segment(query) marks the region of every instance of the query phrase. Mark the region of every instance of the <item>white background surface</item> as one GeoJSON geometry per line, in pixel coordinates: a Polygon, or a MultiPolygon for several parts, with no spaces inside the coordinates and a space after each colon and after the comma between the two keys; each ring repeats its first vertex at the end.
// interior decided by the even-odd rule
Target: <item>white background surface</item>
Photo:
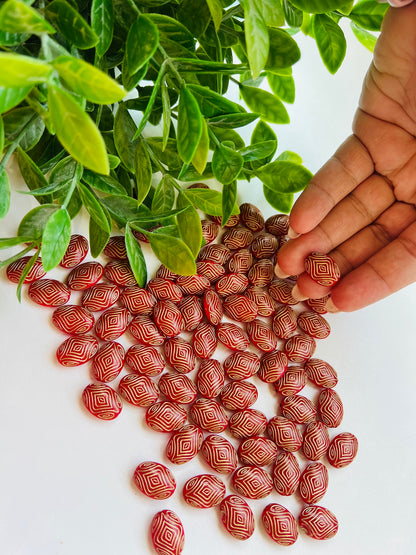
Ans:
{"type": "MultiPolygon", "coordinates": [[[[317,542],[302,534],[294,546],[285,548],[273,543],[262,530],[260,518],[262,508],[270,502],[282,503],[297,515],[301,506],[295,498],[286,499],[275,493],[263,500],[250,503],[256,516],[256,532],[246,543],[235,540],[222,529],[216,509],[200,510],[190,508],[181,498],[182,485],[193,475],[210,470],[197,461],[179,467],[169,464],[177,479],[178,489],[171,499],[161,502],[145,498],[132,486],[131,477],[136,465],[145,460],[158,460],[166,463],[163,453],[167,437],[148,430],[144,423],[144,410],[125,405],[121,415],[113,422],[102,422],[92,417],[80,405],[81,392],[89,382],[89,365],[65,369],[55,361],[55,349],[65,337],[50,325],[51,311],[31,303],[25,294],[22,304],[17,303],[14,284],[7,283],[3,270],[0,276],[0,554],[5,555],[143,555],[152,552],[147,531],[153,514],[164,508],[175,509],[184,524],[186,536],[184,555],[215,553],[221,555],[262,553],[268,555],[287,550],[294,554],[366,555],[413,554],[416,507],[414,400],[416,377],[414,357],[415,334],[416,286],[412,286],[388,299],[357,313],[328,316],[333,331],[329,338],[319,342],[315,356],[325,359],[336,368],[340,380],[337,389],[344,403],[345,415],[343,423],[331,436],[343,431],[353,432],[359,438],[359,453],[353,465],[341,470],[330,469],[330,488],[320,503],[334,512],[340,521],[339,535],[326,542],[317,542]]],[[[290,149],[301,153],[306,166],[315,172],[349,133],[363,78],[371,55],[351,37],[346,61],[335,77],[330,76],[318,58],[313,40],[302,38],[302,59],[294,69],[298,100],[289,110],[293,124],[278,128],[279,151],[290,149]]],[[[28,197],[15,195],[12,213],[0,224],[0,236],[14,235],[20,218],[33,204],[28,197]]],[[[262,395],[255,406],[271,417],[276,409],[276,400],[269,393],[268,387],[256,380],[262,395]]],[[[260,205],[261,187],[256,191],[254,183],[241,189],[240,201],[251,201],[260,205]]],[[[82,218],[75,221],[75,231],[86,232],[86,221],[82,218]]],[[[16,188],[22,187],[17,176],[11,177],[16,188]]]]}

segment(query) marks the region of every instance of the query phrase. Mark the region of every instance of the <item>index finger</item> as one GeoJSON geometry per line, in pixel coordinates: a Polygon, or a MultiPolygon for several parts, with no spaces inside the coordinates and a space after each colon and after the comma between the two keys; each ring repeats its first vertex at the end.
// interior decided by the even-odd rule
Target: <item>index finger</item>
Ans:
{"type": "Polygon", "coordinates": [[[343,143],[328,161],[316,174],[293,206],[289,220],[291,229],[298,234],[304,234],[315,228],[332,209],[338,203],[374,172],[374,165],[370,155],[365,147],[356,136],[352,135],[343,143]]]}

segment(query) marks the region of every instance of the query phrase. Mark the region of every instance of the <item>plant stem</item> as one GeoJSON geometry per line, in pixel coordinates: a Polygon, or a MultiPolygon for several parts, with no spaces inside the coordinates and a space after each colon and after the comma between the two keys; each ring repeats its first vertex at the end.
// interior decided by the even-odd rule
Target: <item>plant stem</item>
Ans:
{"type": "Polygon", "coordinates": [[[68,192],[62,205],[61,206],[62,209],[67,209],[68,206],[78,181],[77,178],[77,171],[79,164],[77,164],[68,192]]]}

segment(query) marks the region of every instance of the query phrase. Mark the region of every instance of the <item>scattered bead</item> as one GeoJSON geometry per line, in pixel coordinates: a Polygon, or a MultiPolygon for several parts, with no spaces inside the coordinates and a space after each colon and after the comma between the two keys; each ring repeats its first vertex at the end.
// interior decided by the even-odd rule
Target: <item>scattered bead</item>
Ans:
{"type": "Polygon", "coordinates": [[[252,499],[260,499],[269,495],[273,488],[273,483],[272,479],[268,473],[260,467],[252,465],[243,466],[236,469],[232,476],[232,485],[236,492],[245,497],[252,499]]]}
{"type": "Polygon", "coordinates": [[[185,538],[183,525],[178,517],[173,511],[167,510],[162,510],[153,517],[150,529],[151,537],[154,549],[158,555],[180,555],[183,549],[185,538]]]}
{"type": "Polygon", "coordinates": [[[203,439],[203,432],[199,427],[191,424],[189,424],[172,433],[166,447],[166,457],[173,463],[179,465],[186,463],[193,459],[198,453],[200,451],[203,439]]]}
{"type": "Polygon", "coordinates": [[[221,521],[226,530],[236,539],[244,541],[251,537],[255,528],[254,514],[246,501],[239,496],[233,494],[224,498],[220,505],[220,513],[221,521]]]}
{"type": "Polygon", "coordinates": [[[296,521],[292,514],[284,507],[279,504],[274,503],[266,506],[262,513],[262,522],[265,530],[272,540],[281,545],[286,546],[294,545],[298,537],[298,530],[296,521]]]}
{"type": "Polygon", "coordinates": [[[82,401],[86,409],[94,416],[102,420],[113,420],[119,415],[122,409],[122,402],[117,392],[107,385],[103,384],[89,384],[84,390],[82,396],[82,401]]]}
{"type": "Polygon", "coordinates": [[[96,338],[90,335],[81,335],[77,336],[69,337],[58,348],[56,354],[57,359],[60,364],[67,367],[74,367],[85,363],[91,359],[94,356],[98,349],[98,342],[96,338]]]}
{"type": "Polygon", "coordinates": [[[305,259],[305,271],[314,281],[320,285],[327,287],[331,287],[337,283],[341,277],[340,269],[334,260],[329,255],[321,253],[313,252],[305,259]]]}
{"type": "Polygon", "coordinates": [[[172,496],[176,488],[176,482],[174,477],[170,470],[166,466],[157,462],[147,461],[138,465],[133,476],[134,482],[137,487],[142,493],[151,498],[159,500],[163,500],[172,496]]]}
{"type": "Polygon", "coordinates": [[[213,475],[209,474],[202,474],[192,478],[185,483],[183,490],[183,497],[186,502],[193,507],[203,509],[210,508],[219,504],[224,499],[226,492],[226,488],[224,483],[220,479],[213,475]]]}
{"type": "Polygon", "coordinates": [[[305,531],[308,536],[318,540],[324,540],[332,538],[338,532],[338,522],[334,514],[327,509],[316,505],[311,505],[304,508],[301,512],[299,518],[299,527],[305,531]]]}
{"type": "Polygon", "coordinates": [[[328,460],[333,467],[338,468],[342,468],[350,464],[354,459],[358,451],[358,440],[354,435],[348,432],[345,432],[338,435],[331,441],[327,454],[328,460]]]}
{"type": "Polygon", "coordinates": [[[48,307],[55,307],[63,305],[68,302],[71,292],[67,286],[57,280],[45,278],[43,279],[38,279],[29,284],[28,295],[32,301],[40,305],[48,307]]]}

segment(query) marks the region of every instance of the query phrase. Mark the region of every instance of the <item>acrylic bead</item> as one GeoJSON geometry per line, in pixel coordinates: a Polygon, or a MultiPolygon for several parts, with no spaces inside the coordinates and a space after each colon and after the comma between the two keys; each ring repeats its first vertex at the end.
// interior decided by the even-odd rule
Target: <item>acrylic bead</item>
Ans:
{"type": "Polygon", "coordinates": [[[260,499],[269,495],[273,488],[273,483],[272,479],[268,473],[260,467],[252,465],[243,466],[236,469],[232,476],[232,485],[236,492],[245,497],[252,499],[260,499]]]}
{"type": "Polygon", "coordinates": [[[169,337],[173,337],[179,335],[183,329],[184,323],[181,312],[177,306],[171,301],[166,300],[162,301],[158,301],[154,307],[153,312],[153,318],[161,334],[169,337]]]}
{"type": "Polygon", "coordinates": [[[221,404],[228,410],[242,410],[248,408],[256,402],[258,398],[258,392],[257,388],[253,383],[243,380],[239,381],[234,381],[229,383],[223,387],[220,393],[221,404]]]}
{"type": "Polygon", "coordinates": [[[200,451],[203,440],[203,432],[199,427],[188,423],[178,430],[173,432],[166,446],[166,457],[173,463],[179,465],[186,463],[193,459],[198,453],[200,451]]]}
{"type": "Polygon", "coordinates": [[[252,344],[258,349],[263,352],[268,353],[274,351],[277,345],[277,338],[268,324],[263,321],[258,319],[254,319],[253,321],[247,323],[246,327],[246,331],[249,338],[252,344]]]}
{"type": "Polygon", "coordinates": [[[183,298],[178,305],[178,307],[182,315],[183,321],[183,331],[193,331],[201,322],[203,320],[204,314],[202,307],[202,302],[200,298],[195,295],[188,295],[183,298]]]}
{"type": "Polygon", "coordinates": [[[213,507],[219,504],[224,499],[226,492],[226,488],[224,483],[220,479],[213,475],[209,474],[202,474],[189,479],[185,484],[183,490],[183,498],[188,504],[196,508],[204,509],[213,507]]]}
{"type": "Polygon", "coordinates": [[[327,509],[323,507],[315,505],[309,505],[302,510],[299,516],[299,527],[305,531],[308,536],[318,540],[324,540],[329,539],[336,535],[338,528],[338,523],[337,519],[333,513],[327,509]]]}
{"type": "Polygon", "coordinates": [[[138,465],[134,472],[133,479],[136,486],[142,493],[148,497],[159,500],[163,500],[172,496],[176,488],[176,481],[171,471],[166,466],[157,462],[147,461],[138,465]]]}
{"type": "Polygon", "coordinates": [[[324,339],[328,337],[331,331],[330,327],[328,323],[323,317],[318,314],[314,312],[303,312],[298,315],[297,322],[298,326],[307,334],[314,338],[319,339],[324,339]]]}
{"type": "Polygon", "coordinates": [[[185,374],[190,372],[194,369],[196,362],[195,354],[190,344],[180,337],[174,337],[176,338],[171,338],[166,341],[163,347],[165,357],[168,364],[178,372],[185,374]]]}
{"type": "Polygon", "coordinates": [[[234,471],[237,466],[237,453],[233,445],[224,437],[219,435],[214,434],[206,437],[201,446],[201,454],[206,463],[215,471],[221,474],[229,474],[234,471]]]}
{"type": "Polygon", "coordinates": [[[103,340],[112,341],[120,337],[126,330],[129,324],[130,314],[127,309],[118,307],[113,307],[104,311],[99,317],[95,326],[95,332],[98,337],[103,340]]]}
{"type": "Polygon", "coordinates": [[[128,327],[130,333],[136,341],[145,345],[155,346],[159,346],[163,344],[165,340],[165,338],[159,331],[156,325],[149,316],[143,315],[138,315],[132,319],[128,327]]]}
{"type": "Polygon", "coordinates": [[[244,323],[251,322],[255,319],[258,313],[257,305],[245,296],[240,294],[233,294],[224,298],[223,307],[226,316],[233,320],[244,323]]]}
{"type": "Polygon", "coordinates": [[[133,315],[149,315],[151,314],[156,303],[156,298],[147,290],[136,285],[125,287],[120,297],[120,300],[123,306],[127,308],[133,315]]]}
{"type": "Polygon", "coordinates": [[[129,263],[127,260],[112,260],[106,264],[104,268],[104,277],[109,281],[121,287],[136,286],[137,282],[129,263]]]}
{"type": "MultiPolygon", "coordinates": [[[[14,283],[18,283],[26,266],[29,261],[31,257],[29,256],[25,256],[9,264],[6,269],[6,275],[9,280],[14,283]]],[[[41,259],[38,258],[28,273],[24,280],[24,283],[31,283],[43,277],[46,273],[42,265],[41,259]]]]}
{"type": "Polygon", "coordinates": [[[258,376],[263,382],[270,383],[276,382],[278,380],[283,376],[286,371],[288,367],[288,359],[286,355],[283,351],[275,351],[270,353],[267,353],[261,356],[260,363],[260,368],[257,374],[258,376]]]}
{"type": "Polygon", "coordinates": [[[255,409],[249,408],[234,412],[229,421],[229,429],[231,434],[235,437],[239,439],[260,435],[265,431],[267,424],[267,418],[263,413],[255,409]]]}
{"type": "Polygon", "coordinates": [[[180,429],[185,423],[187,419],[187,413],[181,406],[176,403],[173,403],[169,401],[161,401],[153,404],[147,409],[146,416],[146,423],[151,429],[158,432],[167,433],[180,429]]]}
{"type": "Polygon", "coordinates": [[[218,433],[224,431],[228,424],[228,418],[223,408],[213,399],[202,398],[196,400],[191,407],[190,411],[190,415],[195,424],[207,432],[218,433]]]}
{"type": "Polygon", "coordinates": [[[225,231],[221,239],[222,243],[231,250],[241,249],[246,247],[250,245],[253,241],[254,237],[253,233],[249,230],[243,227],[234,227],[226,231],[225,231]]]}
{"type": "Polygon", "coordinates": [[[307,382],[307,378],[306,374],[304,370],[301,366],[293,366],[288,368],[281,378],[274,383],[274,387],[276,392],[284,396],[289,396],[294,395],[300,392],[305,386],[307,382]]]}
{"type": "Polygon", "coordinates": [[[287,339],[294,335],[296,331],[297,327],[297,317],[295,312],[290,306],[282,305],[277,308],[273,316],[272,323],[272,327],[273,331],[278,338],[283,339],[287,339]]]}
{"type": "Polygon", "coordinates": [[[260,211],[257,207],[250,203],[242,203],[240,206],[240,220],[242,224],[253,232],[257,232],[261,231],[264,227],[264,220],[263,216],[260,211]]]}
{"type": "Polygon", "coordinates": [[[120,297],[120,290],[118,286],[114,284],[97,283],[83,292],[81,303],[82,306],[92,312],[102,311],[114,305],[120,297]]]}
{"type": "Polygon", "coordinates": [[[315,462],[308,465],[301,475],[299,483],[299,493],[303,501],[308,504],[313,504],[321,500],[327,491],[329,478],[327,469],[325,465],[319,462],[315,462]]]}
{"type": "Polygon", "coordinates": [[[68,246],[64,255],[60,262],[60,266],[67,269],[72,268],[80,264],[85,258],[88,252],[88,242],[86,238],[81,235],[77,234],[72,234],[68,246]]]}
{"type": "Polygon", "coordinates": [[[45,278],[43,279],[39,279],[30,283],[28,290],[28,297],[34,302],[40,305],[48,307],[55,307],[63,305],[68,302],[71,292],[67,286],[57,280],[45,278]]]}
{"type": "Polygon", "coordinates": [[[323,422],[311,422],[306,428],[304,432],[302,449],[304,454],[309,460],[316,461],[324,456],[328,449],[330,442],[328,429],[323,422]]]}
{"type": "Polygon", "coordinates": [[[323,253],[313,252],[305,259],[305,271],[314,281],[320,285],[327,287],[331,287],[340,280],[341,275],[339,267],[333,259],[328,255],[323,253]]]}
{"type": "Polygon", "coordinates": [[[210,282],[208,278],[202,275],[196,274],[189,276],[179,276],[176,280],[176,285],[179,286],[183,293],[184,294],[190,294],[201,295],[210,286],[210,282]]]}
{"type": "Polygon", "coordinates": [[[119,235],[121,236],[116,236],[110,237],[103,251],[104,255],[110,258],[120,260],[127,259],[127,253],[125,243],[125,239],[123,235],[119,235]]]}
{"type": "Polygon", "coordinates": [[[268,422],[267,431],[268,436],[275,442],[277,446],[286,451],[294,452],[300,449],[302,445],[303,439],[302,435],[295,423],[282,416],[275,416],[268,422]]]}
{"type": "Polygon", "coordinates": [[[197,261],[206,261],[213,262],[218,264],[223,265],[227,262],[232,252],[224,245],[218,244],[208,244],[203,247],[198,254],[197,261]]]}
{"type": "Polygon", "coordinates": [[[196,378],[196,384],[198,391],[203,397],[210,398],[216,398],[224,386],[225,378],[225,374],[220,362],[218,360],[212,359],[206,359],[201,361],[196,378]]]}
{"type": "Polygon", "coordinates": [[[275,460],[273,470],[273,484],[276,490],[280,495],[289,496],[295,492],[298,486],[301,473],[298,461],[295,455],[291,452],[282,452],[275,460]]]}
{"type": "Polygon", "coordinates": [[[237,273],[228,273],[219,279],[215,284],[215,288],[217,293],[222,297],[226,297],[233,294],[241,294],[245,291],[248,286],[248,279],[245,274],[237,273]]]}
{"type": "Polygon", "coordinates": [[[309,399],[300,395],[293,395],[285,397],[281,402],[280,406],[283,416],[299,424],[307,424],[315,420],[317,416],[317,409],[313,402],[309,399]]]}
{"type": "Polygon", "coordinates": [[[256,304],[259,316],[267,317],[272,315],[275,311],[276,303],[268,293],[266,289],[256,286],[249,286],[245,292],[245,296],[256,304]]]}
{"type": "Polygon", "coordinates": [[[94,416],[103,420],[113,420],[119,415],[122,409],[122,401],[116,391],[106,384],[89,384],[84,390],[82,394],[82,401],[86,409],[94,416]]]}
{"type": "Polygon", "coordinates": [[[103,275],[104,269],[100,263],[96,262],[85,262],[73,268],[67,276],[66,285],[72,290],[83,290],[93,286],[100,280],[103,275]]]}
{"type": "Polygon", "coordinates": [[[267,259],[272,258],[278,249],[279,245],[279,241],[276,236],[268,233],[262,232],[256,236],[251,245],[251,251],[254,257],[258,259],[267,259]]]}
{"type": "Polygon", "coordinates": [[[251,253],[248,249],[243,248],[233,253],[228,262],[228,273],[237,273],[246,274],[249,270],[253,263],[253,257],[251,253]]]}
{"type": "Polygon", "coordinates": [[[158,386],[160,390],[170,401],[181,404],[188,404],[193,402],[197,396],[197,389],[193,382],[184,374],[180,374],[176,373],[164,373],[160,378],[158,382],[158,386]]]}
{"type": "Polygon", "coordinates": [[[244,541],[251,537],[255,528],[255,524],[253,512],[245,500],[239,496],[233,494],[224,498],[220,505],[220,515],[221,521],[226,530],[236,539],[244,541]]]}
{"type": "Polygon", "coordinates": [[[219,296],[214,289],[208,289],[204,292],[203,299],[203,304],[204,312],[209,322],[210,323],[215,326],[221,322],[223,314],[223,304],[219,296]]]}
{"type": "Polygon", "coordinates": [[[60,364],[67,367],[74,367],[85,363],[91,359],[94,356],[98,349],[98,342],[96,338],[90,335],[71,336],[63,342],[58,348],[56,354],[57,359],[60,364]]]}
{"type": "Polygon", "coordinates": [[[248,272],[248,278],[250,283],[255,286],[263,287],[267,286],[272,282],[274,274],[274,266],[272,261],[267,259],[261,259],[253,264],[248,272]]]}
{"type": "Polygon", "coordinates": [[[86,309],[77,305],[66,305],[56,308],[52,315],[52,322],[57,329],[69,335],[75,335],[88,333],[92,328],[94,324],[94,316],[86,309]]]}
{"type": "Polygon", "coordinates": [[[120,373],[124,366],[125,354],[124,346],[116,342],[105,342],[99,349],[93,358],[91,370],[92,377],[98,381],[103,382],[109,382],[115,379],[120,373]]]}
{"type": "Polygon", "coordinates": [[[268,218],[265,222],[265,227],[268,232],[274,235],[278,236],[287,235],[289,228],[289,217],[285,214],[275,214],[268,218]]]}
{"type": "Polygon", "coordinates": [[[333,438],[328,449],[327,454],[328,460],[333,467],[338,468],[342,468],[350,464],[356,456],[358,451],[358,440],[354,435],[348,432],[344,432],[333,438]]]}
{"type": "Polygon", "coordinates": [[[203,359],[207,359],[211,358],[215,351],[217,346],[217,338],[215,333],[215,329],[212,325],[202,322],[197,327],[193,332],[192,341],[193,350],[198,357],[203,359]]]}
{"type": "Polygon", "coordinates": [[[344,413],[343,404],[338,394],[332,389],[323,389],[318,398],[318,408],[321,420],[328,428],[336,428],[341,424],[344,413]]]}
{"type": "Polygon", "coordinates": [[[134,405],[140,407],[147,407],[155,403],[159,397],[159,390],[156,384],[147,376],[143,375],[130,374],[125,376],[119,381],[118,392],[125,400],[134,405]]]}
{"type": "Polygon", "coordinates": [[[165,363],[162,357],[155,347],[144,345],[140,345],[136,344],[129,347],[126,353],[125,361],[134,372],[150,376],[155,376],[160,374],[163,370],[165,366],[165,363]]]}
{"type": "Polygon", "coordinates": [[[275,278],[269,286],[268,291],[272,298],[278,303],[285,305],[295,305],[299,302],[292,296],[292,285],[288,281],[279,278],[275,278]]]}
{"type": "Polygon", "coordinates": [[[211,283],[214,283],[224,275],[225,275],[225,270],[223,265],[208,260],[206,261],[200,261],[196,263],[196,269],[199,274],[204,276],[208,278],[211,283]]]}
{"type": "Polygon", "coordinates": [[[246,351],[243,352],[237,351],[228,356],[224,361],[223,366],[228,378],[232,380],[243,380],[249,378],[255,374],[256,374],[260,366],[260,361],[258,356],[254,353],[246,351]]]}
{"type": "Polygon", "coordinates": [[[172,511],[168,510],[162,510],[155,515],[152,520],[150,529],[150,533],[154,549],[158,555],[180,555],[183,550],[185,538],[184,529],[179,517],[172,511]]]}
{"type": "Polygon", "coordinates": [[[175,303],[179,303],[183,296],[181,289],[172,281],[168,279],[162,278],[153,278],[148,282],[147,286],[148,290],[156,299],[161,300],[169,300],[175,303]]]}
{"type": "Polygon", "coordinates": [[[235,324],[229,323],[224,322],[219,324],[216,329],[217,333],[218,340],[226,347],[232,350],[241,351],[245,351],[249,345],[249,341],[248,337],[244,331],[240,327],[235,324]]]}
{"type": "Polygon", "coordinates": [[[294,517],[286,508],[279,504],[274,503],[266,506],[262,513],[262,523],[265,530],[272,540],[280,545],[287,546],[293,545],[296,541],[298,537],[298,529],[296,521],[294,517]]]}
{"type": "Polygon", "coordinates": [[[253,436],[242,441],[238,449],[238,454],[242,463],[247,465],[266,466],[272,463],[276,458],[278,454],[278,449],[275,443],[270,439],[260,436],[253,436]]]}
{"type": "Polygon", "coordinates": [[[305,363],[305,371],[307,375],[309,380],[316,385],[323,388],[332,388],[336,386],[338,382],[337,374],[333,367],[328,363],[320,359],[312,358],[305,363]]]}
{"type": "Polygon", "coordinates": [[[297,334],[287,339],[284,345],[284,350],[288,358],[292,361],[298,363],[305,362],[312,357],[315,351],[316,347],[316,343],[314,339],[307,335],[297,334]]]}

